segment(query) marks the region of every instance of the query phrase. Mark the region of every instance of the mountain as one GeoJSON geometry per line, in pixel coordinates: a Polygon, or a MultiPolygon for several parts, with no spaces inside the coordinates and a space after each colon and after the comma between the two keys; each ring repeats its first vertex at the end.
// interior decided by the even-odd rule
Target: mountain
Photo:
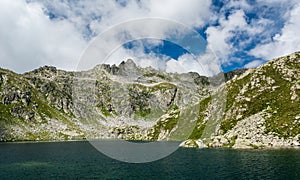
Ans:
{"type": "Polygon", "coordinates": [[[249,69],[241,75],[235,77],[218,89],[225,89],[226,95],[226,103],[221,120],[214,118],[210,108],[212,106],[210,98],[202,100],[200,104],[203,104],[203,108],[201,109],[196,127],[188,140],[181,145],[186,146],[199,146],[245,148],[282,147],[300,147],[300,135],[300,53],[298,52],[287,56],[275,59],[255,69],[249,69]],[[214,132],[205,135],[206,126],[214,123],[216,124],[213,128],[214,132]]]}
{"type": "MultiPolygon", "coordinates": [[[[118,66],[102,64],[88,71],[76,72],[69,72],[58,70],[54,67],[46,66],[21,75],[4,69],[0,69],[0,97],[1,101],[0,106],[1,110],[0,123],[0,141],[64,140],[90,138],[112,138],[116,137],[127,139],[154,140],[172,139],[170,133],[179,120],[179,112],[183,118],[185,112],[189,112],[196,108],[191,104],[197,104],[203,96],[209,93],[209,89],[205,87],[208,83],[208,78],[201,76],[196,73],[188,73],[182,74],[161,72],[151,68],[138,68],[132,60],[127,60],[118,66]]],[[[188,120],[196,119],[197,113],[188,120]]]]}
{"type": "Polygon", "coordinates": [[[150,67],[140,68],[131,59],[121,63],[119,66],[102,64],[90,70],[79,72],[68,72],[47,66],[22,74],[18,74],[5,69],[0,69],[0,141],[19,141],[68,140],[77,139],[120,138],[130,140],[186,140],[181,145],[188,147],[223,147],[246,148],[283,147],[300,147],[300,52],[288,56],[275,59],[255,69],[244,69],[209,77],[205,77],[193,72],[180,74],[176,73],[168,73],[156,70],[150,67]]]}

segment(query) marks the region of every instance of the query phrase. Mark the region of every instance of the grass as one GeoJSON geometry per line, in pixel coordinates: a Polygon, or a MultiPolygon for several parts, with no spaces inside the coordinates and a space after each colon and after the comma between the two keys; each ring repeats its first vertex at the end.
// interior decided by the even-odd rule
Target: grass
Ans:
{"type": "Polygon", "coordinates": [[[167,112],[170,116],[171,117],[167,117],[169,118],[159,120],[152,128],[153,132],[152,133],[148,133],[148,137],[150,137],[150,140],[158,140],[159,136],[159,134],[163,131],[168,131],[170,132],[177,124],[180,117],[180,112],[179,108],[176,104],[172,104],[167,112]]]}
{"type": "MultiPolygon", "coordinates": [[[[291,97],[290,93],[291,83],[284,79],[283,78],[283,74],[276,69],[272,66],[264,66],[261,71],[262,75],[259,76],[260,80],[259,85],[263,87],[278,86],[276,90],[267,89],[261,92],[259,92],[260,87],[256,87],[253,89],[248,89],[244,95],[246,97],[250,97],[251,99],[249,102],[244,100],[239,102],[235,100],[243,86],[250,82],[250,75],[247,76],[239,80],[230,83],[230,84],[227,88],[227,99],[226,112],[236,109],[240,107],[246,107],[246,111],[241,112],[243,119],[251,116],[260,112],[265,111],[269,106],[270,110],[267,113],[271,113],[272,117],[266,117],[266,121],[265,123],[266,129],[266,133],[272,132],[281,137],[288,138],[286,137],[294,136],[300,133],[300,125],[296,125],[296,126],[292,124],[296,115],[300,113],[300,104],[299,99],[296,101],[291,101],[291,97]],[[267,85],[266,81],[262,81],[261,76],[271,77],[276,82],[271,85],[267,85]],[[277,111],[277,114],[272,112],[277,111]]],[[[236,125],[239,120],[236,118],[236,114],[233,114],[233,116],[221,122],[221,128],[223,131],[225,133],[236,125]]]]}
{"type": "Polygon", "coordinates": [[[129,91],[130,100],[132,107],[133,110],[136,117],[145,117],[151,114],[152,111],[150,107],[149,100],[153,95],[154,97],[154,92],[160,91],[164,92],[169,89],[176,89],[176,87],[174,84],[163,82],[165,83],[161,83],[154,86],[147,86],[137,83],[131,84],[127,87],[129,91]]]}
{"type": "Polygon", "coordinates": [[[207,124],[203,123],[205,117],[206,117],[205,113],[207,109],[210,102],[211,102],[212,98],[211,96],[210,96],[206,98],[202,100],[201,99],[199,113],[196,125],[189,137],[188,139],[192,139],[197,140],[195,139],[200,139],[207,124]]]}
{"type": "Polygon", "coordinates": [[[226,100],[226,106],[225,111],[227,112],[234,104],[236,102],[235,99],[238,94],[242,89],[245,84],[249,82],[250,82],[251,75],[250,74],[246,76],[231,83],[226,85],[226,91],[227,95],[226,100]]]}
{"type": "Polygon", "coordinates": [[[224,144],[223,147],[233,147],[237,138],[237,136],[235,136],[230,139],[228,144],[224,144]]]}
{"type": "MultiPolygon", "coordinates": [[[[30,91],[31,95],[31,100],[28,106],[23,104],[20,99],[16,102],[9,104],[5,105],[2,103],[0,103],[0,109],[1,119],[0,125],[12,133],[13,132],[12,127],[19,127],[24,134],[25,135],[20,136],[19,134],[12,134],[9,136],[7,135],[5,140],[13,141],[14,140],[23,140],[30,141],[38,139],[43,140],[51,140],[51,137],[49,136],[49,132],[38,131],[34,134],[27,129],[27,127],[37,126],[37,127],[44,123],[47,123],[47,119],[56,119],[61,121],[69,126],[72,130],[79,131],[75,124],[72,122],[71,117],[72,113],[68,114],[64,113],[61,109],[57,109],[47,102],[45,94],[41,92],[41,89],[33,87],[29,83],[27,79],[20,78],[18,74],[10,73],[7,73],[8,79],[6,87],[10,87],[11,91],[21,90],[22,91],[30,91]],[[25,113],[34,112],[36,116],[40,116],[42,121],[37,121],[36,118],[30,120],[26,120],[20,116],[16,117],[11,114],[11,109],[18,106],[22,107],[21,111],[25,113]],[[34,108],[34,104],[38,104],[38,108],[34,108]]],[[[49,86],[54,86],[56,85],[50,82],[49,86]]],[[[55,95],[60,92],[54,92],[54,96],[55,95]]],[[[64,92],[62,96],[66,96],[64,92]]],[[[3,94],[0,98],[3,99],[3,94]]],[[[60,96],[56,97],[60,99],[60,96]]],[[[50,87],[50,89],[54,89],[50,87]]]]}
{"type": "Polygon", "coordinates": [[[156,73],[147,73],[143,75],[146,77],[154,77],[155,76],[160,78],[166,80],[170,81],[170,78],[166,75],[162,73],[164,72],[158,72],[156,73]]]}
{"type": "Polygon", "coordinates": [[[300,114],[300,103],[299,99],[296,101],[291,101],[290,89],[291,85],[289,82],[283,79],[281,74],[271,67],[266,67],[267,73],[276,81],[275,86],[279,86],[279,88],[275,90],[272,94],[266,94],[262,99],[269,102],[269,105],[272,109],[277,111],[277,113],[273,114],[271,118],[266,119],[267,132],[274,132],[281,137],[285,137],[294,136],[300,133],[300,124],[296,125],[296,126],[292,124],[296,115],[300,114]]]}
{"type": "Polygon", "coordinates": [[[102,105],[101,110],[102,114],[107,117],[113,115],[103,106],[102,105]]]}
{"type": "Polygon", "coordinates": [[[151,113],[151,109],[149,108],[141,110],[139,110],[135,111],[135,115],[139,117],[145,117],[151,113]]]}

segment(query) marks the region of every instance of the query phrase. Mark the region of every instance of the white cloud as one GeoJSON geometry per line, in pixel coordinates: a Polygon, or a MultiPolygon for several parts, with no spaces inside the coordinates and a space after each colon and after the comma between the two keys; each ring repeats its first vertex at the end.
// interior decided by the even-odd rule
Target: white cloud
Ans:
{"type": "Polygon", "coordinates": [[[248,3],[246,0],[230,0],[227,2],[225,2],[225,9],[232,9],[230,8],[241,9],[246,10],[248,11],[252,9],[253,7],[249,4],[248,3]]]}
{"type": "Polygon", "coordinates": [[[277,57],[287,55],[296,51],[300,51],[300,38],[299,34],[300,26],[300,4],[298,4],[290,11],[288,17],[289,15],[288,21],[287,21],[282,29],[280,34],[276,34],[273,38],[272,37],[273,41],[268,43],[259,45],[250,51],[250,54],[255,55],[253,56],[264,58],[269,60],[277,57]]]}
{"type": "Polygon", "coordinates": [[[191,72],[199,72],[202,68],[201,66],[192,55],[188,54],[184,54],[177,59],[179,60],[171,60],[166,63],[166,71],[169,72],[176,72],[180,73],[191,72]]]}
{"type": "Polygon", "coordinates": [[[281,5],[294,4],[298,3],[298,0],[275,0],[269,1],[261,0],[257,0],[257,3],[268,5],[281,5]]]}
{"type": "Polygon", "coordinates": [[[31,70],[45,64],[58,66],[59,68],[68,69],[73,69],[76,65],[80,54],[86,44],[81,35],[72,25],[66,21],[50,21],[44,14],[41,5],[34,3],[27,4],[26,2],[18,0],[13,1],[7,0],[2,0],[0,3],[0,23],[2,26],[0,29],[0,63],[2,67],[8,68],[20,72],[31,70]]]}
{"type": "Polygon", "coordinates": [[[154,16],[162,18],[174,20],[193,27],[199,27],[203,26],[210,17],[211,13],[209,7],[210,9],[211,1],[209,0],[190,0],[186,1],[178,0],[171,0],[157,1],[153,0],[155,1],[145,1],[146,3],[144,5],[149,8],[149,16],[154,16]]]}
{"type": "Polygon", "coordinates": [[[231,43],[227,42],[235,35],[237,35],[233,32],[239,30],[241,31],[246,29],[247,28],[247,24],[245,19],[245,15],[243,10],[238,10],[234,12],[226,19],[224,17],[219,20],[220,25],[218,26],[213,26],[209,27],[206,31],[208,44],[213,49],[216,54],[221,60],[224,64],[228,60],[228,56],[235,51],[235,50],[231,43]]]}
{"type": "Polygon", "coordinates": [[[261,60],[255,60],[253,61],[252,61],[244,65],[244,68],[254,68],[259,66],[265,62],[261,60]]]}
{"type": "MultiPolygon", "coordinates": [[[[161,1],[138,1],[130,0],[125,2],[125,6],[120,4],[116,1],[90,1],[86,0],[80,1],[37,1],[33,0],[28,3],[24,0],[16,0],[14,1],[4,0],[0,2],[0,23],[5,25],[0,30],[0,66],[11,69],[18,72],[22,72],[30,70],[46,64],[53,65],[63,69],[72,70],[76,69],[76,65],[81,54],[87,45],[87,41],[90,34],[94,36],[106,30],[110,27],[125,21],[146,17],[155,17],[177,21],[191,27],[200,27],[204,25],[211,16],[210,7],[212,1],[204,0],[175,1],[171,0],[161,1]]],[[[132,33],[135,34],[157,31],[162,32],[166,30],[163,23],[158,27],[132,27],[132,33]]]]}
{"type": "MultiPolygon", "coordinates": [[[[155,17],[175,21],[193,28],[199,28],[210,25],[206,30],[208,45],[212,48],[223,65],[229,65],[233,62],[243,63],[243,60],[235,56],[235,52],[243,52],[262,58],[269,59],[300,50],[300,39],[297,33],[300,29],[299,0],[277,0],[269,1],[257,0],[256,5],[246,0],[226,0],[223,7],[217,12],[212,12],[211,6],[212,0],[169,0],[159,1],[153,0],[137,1],[133,0],[123,1],[107,1],[103,0],[93,1],[88,0],[74,1],[57,1],[47,0],[43,1],[31,0],[1,0],[0,5],[0,22],[2,26],[0,30],[0,66],[19,72],[27,71],[46,64],[56,66],[63,69],[72,70],[76,69],[79,58],[91,38],[120,23],[140,18],[155,17]],[[278,10],[282,16],[280,20],[286,20],[284,27],[275,35],[271,37],[278,29],[271,29],[277,20],[267,14],[271,8],[278,10]],[[258,16],[252,19],[246,16],[249,12],[254,13],[258,16]],[[250,45],[255,47],[249,52],[244,50],[250,45]],[[239,39],[246,34],[247,38],[239,39]],[[219,25],[211,25],[217,22],[219,25]]],[[[190,57],[183,55],[177,62],[169,57],[152,54],[145,54],[141,45],[133,52],[122,48],[110,57],[111,63],[118,63],[127,58],[140,59],[136,61],[146,65],[159,66],[170,71],[171,65],[185,71],[192,70],[204,74],[210,74],[218,69],[217,64],[205,59],[213,58],[212,53],[207,53],[197,58],[197,62],[201,60],[202,71],[193,61],[189,62],[190,57]],[[170,67],[166,65],[169,60],[170,67]]],[[[160,34],[161,39],[164,39],[174,32],[169,32],[169,24],[162,23],[158,25],[148,24],[141,26],[132,26],[128,35],[136,37],[149,34],[160,34]]],[[[110,39],[111,44],[101,46],[103,51],[108,51],[110,45],[120,45],[122,38],[110,39]]],[[[153,46],[161,42],[155,41],[142,46],[153,46]]]]}
{"type": "Polygon", "coordinates": [[[211,76],[221,72],[220,65],[217,58],[213,53],[213,52],[208,49],[207,49],[206,53],[203,54],[197,57],[194,56],[190,54],[185,54],[179,57],[177,61],[172,59],[167,62],[166,63],[166,71],[169,72],[177,72],[181,73],[192,72],[196,72],[201,75],[207,76],[211,76]]]}
{"type": "Polygon", "coordinates": [[[135,19],[149,17],[154,17],[176,21],[180,22],[186,25],[194,27],[200,27],[206,24],[207,21],[211,16],[210,8],[211,2],[210,0],[188,0],[184,1],[180,0],[166,0],[162,1],[152,0],[138,1],[132,0],[124,1],[123,6],[116,1],[105,1],[101,0],[95,1],[84,0],[78,1],[54,1],[41,1],[47,8],[64,17],[66,17],[78,27],[84,27],[89,24],[90,24],[92,30],[98,34],[105,30],[109,27],[123,22],[135,19]]]}

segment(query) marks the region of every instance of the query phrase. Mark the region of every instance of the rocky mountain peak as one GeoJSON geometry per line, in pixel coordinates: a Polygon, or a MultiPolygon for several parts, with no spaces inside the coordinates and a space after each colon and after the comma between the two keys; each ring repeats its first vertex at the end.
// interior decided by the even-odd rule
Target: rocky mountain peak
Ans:
{"type": "Polygon", "coordinates": [[[120,75],[124,76],[133,77],[137,77],[139,74],[139,70],[137,66],[133,60],[131,59],[126,60],[128,61],[123,61],[119,64],[118,68],[119,66],[119,71],[120,75]]]}
{"type": "MultiPolygon", "coordinates": [[[[134,61],[131,59],[127,59],[129,60],[123,61],[118,65],[118,66],[114,64],[112,65],[107,64],[103,64],[99,65],[101,69],[103,69],[107,72],[113,75],[117,75],[126,76],[134,74],[136,74],[138,70],[138,68],[134,61]]],[[[97,65],[96,67],[98,67],[97,65]]]]}
{"type": "Polygon", "coordinates": [[[127,59],[126,61],[122,61],[119,65],[119,68],[121,68],[125,66],[125,67],[130,68],[136,68],[137,66],[135,62],[131,59],[127,59]]]}

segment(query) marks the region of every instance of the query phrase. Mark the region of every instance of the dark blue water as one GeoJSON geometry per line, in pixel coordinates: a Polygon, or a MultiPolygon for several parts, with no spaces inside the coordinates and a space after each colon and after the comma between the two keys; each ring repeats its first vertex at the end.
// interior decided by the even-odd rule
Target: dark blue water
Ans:
{"type": "Polygon", "coordinates": [[[181,148],[171,155],[163,159],[154,162],[142,164],[133,164],[121,162],[112,159],[101,154],[87,142],[58,142],[56,143],[4,143],[0,144],[0,179],[300,179],[300,150],[291,149],[271,150],[242,150],[220,149],[197,149],[181,148]]]}

